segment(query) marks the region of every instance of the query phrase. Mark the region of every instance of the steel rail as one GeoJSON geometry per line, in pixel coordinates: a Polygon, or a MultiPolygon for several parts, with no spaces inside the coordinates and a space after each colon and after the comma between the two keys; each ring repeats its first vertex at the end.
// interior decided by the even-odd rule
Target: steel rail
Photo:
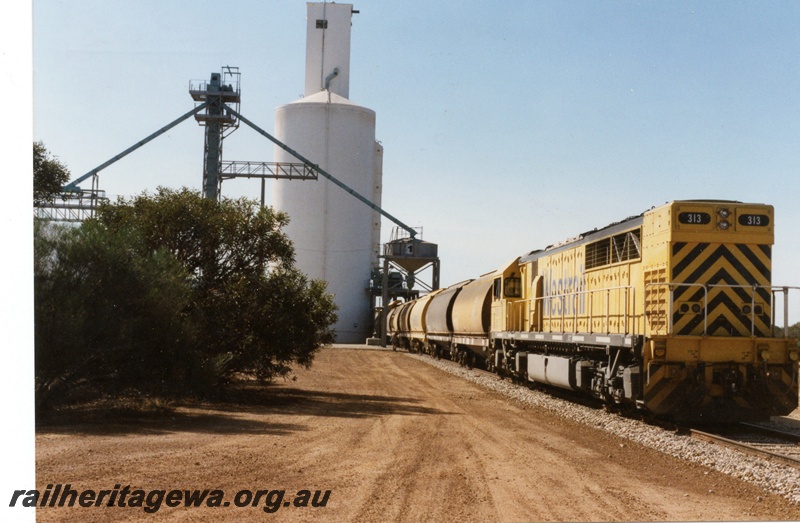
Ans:
{"type": "Polygon", "coordinates": [[[742,422],[738,425],[761,432],[765,434],[784,438],[795,442],[796,443],[800,443],[800,434],[786,431],[753,423],[742,422]]]}
{"type": "MultiPolygon", "coordinates": [[[[720,435],[694,429],[688,429],[691,437],[711,443],[717,444],[738,450],[748,454],[784,463],[800,469],[800,459],[790,456],[767,450],[739,441],[725,437],[720,435]]],[[[762,426],[747,424],[742,424],[749,430],[755,429],[780,437],[791,439],[796,443],[798,437],[797,435],[767,428],[762,426]]]]}

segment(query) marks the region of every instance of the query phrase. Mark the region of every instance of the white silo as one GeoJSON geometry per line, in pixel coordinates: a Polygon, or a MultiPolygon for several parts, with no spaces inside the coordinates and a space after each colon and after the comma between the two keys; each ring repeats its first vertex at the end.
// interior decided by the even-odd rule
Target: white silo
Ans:
{"type": "MultiPolygon", "coordinates": [[[[383,149],[375,140],[375,112],[349,101],[351,4],[307,3],[307,45],[305,97],[276,109],[275,136],[363,196],[380,205],[383,149]]],[[[337,343],[363,343],[371,333],[371,303],[368,288],[371,270],[378,265],[380,229],[380,214],[321,176],[317,181],[275,180],[273,191],[273,202],[276,209],[287,212],[291,221],[285,230],[296,246],[296,266],[310,277],[326,280],[338,306],[337,343]]],[[[295,162],[295,158],[276,145],[275,156],[276,162],[295,162]]]]}

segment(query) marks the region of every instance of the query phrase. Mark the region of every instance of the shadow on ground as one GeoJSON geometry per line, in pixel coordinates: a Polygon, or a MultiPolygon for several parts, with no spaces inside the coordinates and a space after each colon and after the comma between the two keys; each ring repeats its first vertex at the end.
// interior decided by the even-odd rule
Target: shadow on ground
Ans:
{"type": "Polygon", "coordinates": [[[279,423],[272,421],[276,415],[361,418],[394,415],[425,415],[450,413],[424,406],[419,398],[314,391],[277,385],[240,384],[227,390],[218,401],[176,403],[169,408],[142,410],[116,407],[112,405],[91,405],[54,412],[40,419],[36,429],[39,434],[160,434],[187,432],[222,434],[263,434],[280,435],[306,430],[306,425],[297,423],[279,423]]]}

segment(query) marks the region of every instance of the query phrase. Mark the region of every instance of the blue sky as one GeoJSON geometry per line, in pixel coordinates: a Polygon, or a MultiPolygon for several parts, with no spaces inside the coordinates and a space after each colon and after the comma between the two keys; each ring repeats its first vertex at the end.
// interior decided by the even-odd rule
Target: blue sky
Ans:
{"type": "MultiPolygon", "coordinates": [[[[385,147],[383,207],[404,222],[424,228],[424,239],[440,244],[443,285],[490,271],[510,258],[674,199],[713,198],[763,202],[777,206],[774,282],[798,284],[797,205],[800,164],[800,4],[793,2],[470,2],[354,2],[350,99],[377,112],[377,137],[385,147]]],[[[37,0],[34,4],[34,139],[40,139],[79,176],[193,107],[187,92],[190,79],[205,79],[224,65],[238,66],[242,74],[242,113],[272,132],[275,108],[300,97],[304,84],[305,3],[299,0],[218,2],[200,1],[91,1],[37,0]]],[[[201,187],[203,129],[190,120],[101,173],[101,186],[110,196],[136,194],[159,185],[201,187]]],[[[272,161],[272,145],[244,126],[226,140],[224,159],[272,161]]],[[[223,184],[223,194],[259,196],[259,182],[240,180],[223,184]]],[[[392,226],[384,220],[384,239],[392,226]]]]}

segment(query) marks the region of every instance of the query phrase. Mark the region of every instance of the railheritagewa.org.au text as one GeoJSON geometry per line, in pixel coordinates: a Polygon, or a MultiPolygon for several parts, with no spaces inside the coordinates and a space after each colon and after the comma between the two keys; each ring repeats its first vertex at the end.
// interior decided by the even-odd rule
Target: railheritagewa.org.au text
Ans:
{"type": "Polygon", "coordinates": [[[133,488],[129,485],[116,484],[113,489],[78,489],[69,484],[48,484],[44,490],[13,490],[8,507],[27,507],[50,508],[77,507],[87,508],[98,507],[113,507],[133,509],[140,509],[147,513],[155,513],[164,508],[234,507],[243,508],[258,508],[268,513],[273,513],[283,508],[292,509],[314,509],[326,507],[330,499],[331,490],[319,490],[303,489],[290,494],[287,490],[269,489],[241,489],[231,496],[221,489],[151,489],[133,488]]]}

